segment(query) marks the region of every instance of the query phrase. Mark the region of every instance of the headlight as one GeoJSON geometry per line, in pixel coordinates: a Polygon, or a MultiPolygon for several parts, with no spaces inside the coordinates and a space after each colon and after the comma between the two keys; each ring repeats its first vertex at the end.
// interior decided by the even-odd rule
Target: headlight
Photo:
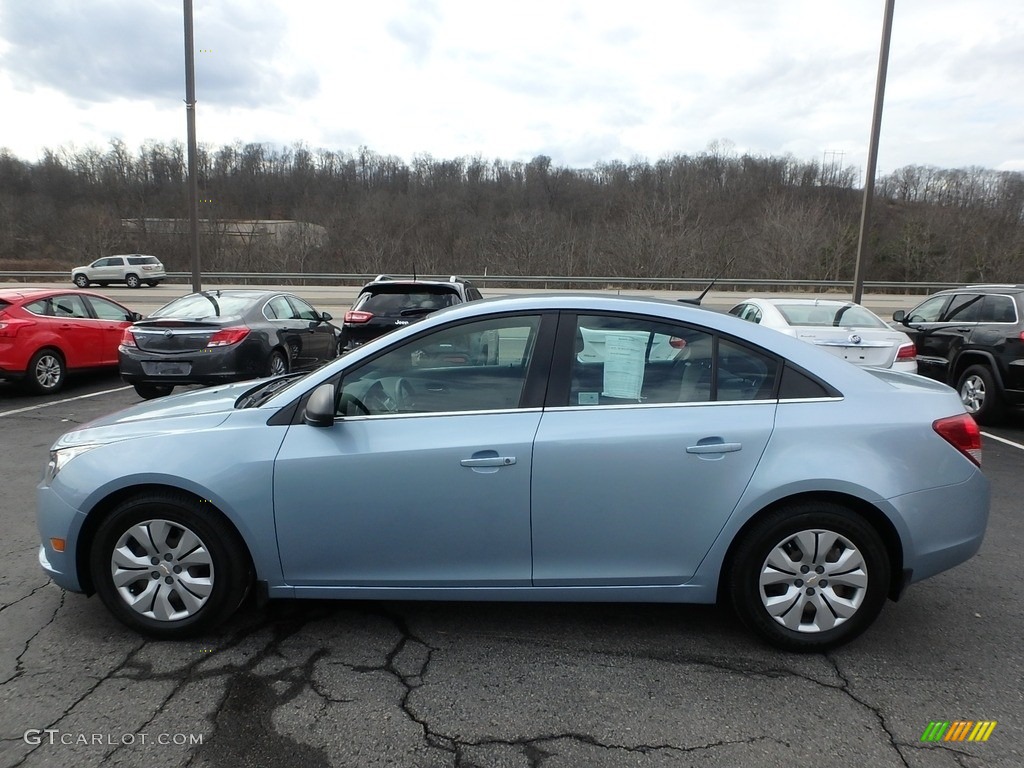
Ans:
{"type": "Polygon", "coordinates": [[[44,476],[45,483],[50,483],[67,463],[76,457],[93,449],[100,446],[97,444],[90,444],[51,450],[49,453],[49,461],[44,476]]]}

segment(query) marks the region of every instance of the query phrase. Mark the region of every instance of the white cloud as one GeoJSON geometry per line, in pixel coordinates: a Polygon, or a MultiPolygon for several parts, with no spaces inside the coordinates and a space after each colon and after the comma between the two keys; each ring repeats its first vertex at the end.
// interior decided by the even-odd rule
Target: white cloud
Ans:
{"type": "MultiPolygon", "coordinates": [[[[606,161],[700,153],[714,140],[729,139],[738,152],[817,159],[829,156],[863,168],[867,149],[884,3],[825,0],[634,0],[627,4],[605,0],[399,0],[374,4],[320,0],[228,0],[196,4],[198,136],[206,144],[259,141],[352,151],[362,144],[381,154],[522,159],[545,153],[557,164],[579,167],[606,161]]],[[[122,0],[90,0],[87,14],[80,3],[0,1],[0,97],[18,119],[5,121],[0,144],[31,160],[44,148],[72,144],[184,140],[182,21],[179,6],[122,0]]],[[[896,5],[879,161],[881,173],[909,164],[1016,169],[1024,166],[1024,37],[1016,0],[902,0],[896,5]]]]}

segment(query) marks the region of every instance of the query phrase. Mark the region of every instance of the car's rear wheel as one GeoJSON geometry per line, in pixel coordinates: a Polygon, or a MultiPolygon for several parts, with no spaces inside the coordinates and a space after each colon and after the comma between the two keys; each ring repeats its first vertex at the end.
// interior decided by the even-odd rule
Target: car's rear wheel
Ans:
{"type": "Polygon", "coordinates": [[[140,288],[141,284],[141,280],[138,276],[133,274],[130,274],[126,276],[125,280],[127,287],[132,289],[136,289],[140,288]]]}
{"type": "Polygon", "coordinates": [[[90,281],[85,274],[76,274],[73,279],[74,284],[78,287],[84,289],[90,287],[90,281]]]}
{"type": "Polygon", "coordinates": [[[271,352],[266,365],[265,376],[276,376],[288,373],[289,367],[287,359],[284,353],[279,350],[275,350],[271,352]]]}
{"type": "Polygon", "coordinates": [[[171,493],[149,493],[122,502],[101,524],[93,541],[90,556],[93,584],[102,601],[117,618],[131,628],[161,639],[176,639],[194,636],[210,629],[228,618],[241,604],[251,582],[250,558],[239,536],[209,504],[188,496],[171,493]]]}
{"type": "Polygon", "coordinates": [[[174,385],[162,385],[138,383],[134,387],[138,395],[144,399],[152,399],[169,395],[174,389],[174,385]]]}
{"type": "Polygon", "coordinates": [[[65,382],[66,374],[66,363],[60,352],[50,347],[36,352],[30,360],[25,381],[30,390],[39,394],[48,394],[59,391],[65,382]]]}
{"type": "Polygon", "coordinates": [[[957,388],[961,399],[966,409],[978,423],[987,424],[997,421],[1002,412],[1003,408],[991,369],[981,365],[975,365],[966,369],[959,380],[957,388]]]}
{"type": "Polygon", "coordinates": [[[740,543],[733,558],[729,586],[733,604],[744,623],[767,642],[785,650],[805,652],[824,650],[848,642],[860,634],[873,622],[883,607],[890,584],[890,564],[887,551],[877,531],[866,521],[843,506],[830,502],[803,501],[782,507],[755,524],[740,543]]]}

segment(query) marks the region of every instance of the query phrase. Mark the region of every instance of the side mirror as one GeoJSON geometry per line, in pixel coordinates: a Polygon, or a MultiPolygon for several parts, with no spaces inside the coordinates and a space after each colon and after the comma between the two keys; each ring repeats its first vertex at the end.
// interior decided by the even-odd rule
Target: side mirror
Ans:
{"type": "Polygon", "coordinates": [[[143,319],[143,315],[138,312],[130,312],[127,318],[129,321],[135,322],[143,319]]]}
{"type": "Polygon", "coordinates": [[[335,388],[333,384],[322,384],[314,390],[307,401],[303,417],[306,424],[315,427],[329,427],[334,425],[335,419],[335,388]]]}
{"type": "Polygon", "coordinates": [[[904,310],[897,310],[893,312],[892,317],[893,321],[900,323],[907,326],[906,314],[904,310]]]}
{"type": "Polygon", "coordinates": [[[333,317],[330,313],[326,312],[322,312],[321,314],[321,318],[322,322],[328,322],[334,319],[333,318],[333,317]]]}

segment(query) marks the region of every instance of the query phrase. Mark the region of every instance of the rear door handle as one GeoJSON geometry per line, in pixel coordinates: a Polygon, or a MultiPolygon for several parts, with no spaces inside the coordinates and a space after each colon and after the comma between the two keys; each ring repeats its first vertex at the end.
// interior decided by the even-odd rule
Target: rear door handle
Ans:
{"type": "Polygon", "coordinates": [[[460,461],[461,466],[466,467],[495,467],[508,466],[516,464],[516,457],[512,456],[494,456],[492,457],[474,458],[464,459],[460,461]]]}

